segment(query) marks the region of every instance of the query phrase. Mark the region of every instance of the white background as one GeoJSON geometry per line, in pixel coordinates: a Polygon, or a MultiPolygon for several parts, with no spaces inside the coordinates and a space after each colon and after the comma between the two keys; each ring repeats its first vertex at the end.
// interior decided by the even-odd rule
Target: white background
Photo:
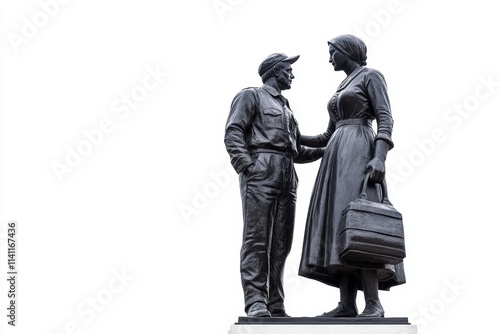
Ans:
{"type": "MultiPolygon", "coordinates": [[[[278,1],[250,0],[133,1],[1,1],[1,51],[2,169],[1,196],[2,268],[7,264],[5,234],[8,221],[17,221],[18,286],[16,327],[8,326],[6,273],[0,277],[1,333],[225,333],[243,312],[243,298],[239,280],[239,252],[242,224],[238,183],[223,144],[224,127],[232,97],[243,87],[261,85],[257,65],[272,52],[302,55],[293,67],[296,78],[290,91],[285,92],[304,135],[324,132],[328,121],[326,104],[345,74],[334,71],[328,61],[327,40],[343,33],[355,33],[367,41],[369,66],[380,70],[386,77],[393,110],[395,147],[389,154],[386,168],[390,171],[389,193],[394,206],[403,213],[407,239],[406,284],[380,294],[388,317],[406,316],[419,327],[419,333],[491,332],[499,296],[496,276],[498,188],[497,152],[500,96],[500,48],[498,44],[499,19],[492,1],[437,2],[428,0],[372,1],[278,1]],[[149,69],[167,73],[127,115],[114,112],[125,94],[139,94],[149,69]],[[58,177],[53,164],[65,164],[69,151],[80,147],[87,155],[58,177]],[[113,125],[89,147],[84,132],[94,130],[107,118],[113,125]]],[[[338,289],[297,276],[307,206],[319,163],[296,166],[300,181],[294,243],[285,274],[287,312],[294,316],[314,316],[337,306],[338,289]]],[[[365,307],[360,293],[358,308],[365,307]]]]}

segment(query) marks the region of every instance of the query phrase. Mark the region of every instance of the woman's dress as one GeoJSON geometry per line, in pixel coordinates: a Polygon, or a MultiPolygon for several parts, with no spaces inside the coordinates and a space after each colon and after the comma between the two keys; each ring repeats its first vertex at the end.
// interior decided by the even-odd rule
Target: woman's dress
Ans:
{"type": "MultiPolygon", "coordinates": [[[[391,138],[392,126],[392,119],[385,81],[381,73],[376,70],[364,67],[360,67],[350,74],[340,85],[328,105],[330,120],[328,129],[324,134],[313,137],[304,136],[301,143],[308,146],[326,146],[312,193],[306,224],[299,275],[320,281],[326,284],[339,287],[338,272],[348,272],[356,274],[360,268],[376,269],[379,280],[379,289],[386,290],[393,286],[405,283],[403,263],[395,265],[352,263],[346,263],[339,258],[339,228],[342,212],[350,202],[359,196],[367,163],[373,158],[376,140],[383,140],[393,146],[391,138]],[[377,120],[377,133],[375,134],[371,126],[372,119],[377,120]]],[[[373,200],[377,200],[377,189],[374,185],[367,195],[373,200]]],[[[360,282],[357,289],[361,289],[360,282]]]]}

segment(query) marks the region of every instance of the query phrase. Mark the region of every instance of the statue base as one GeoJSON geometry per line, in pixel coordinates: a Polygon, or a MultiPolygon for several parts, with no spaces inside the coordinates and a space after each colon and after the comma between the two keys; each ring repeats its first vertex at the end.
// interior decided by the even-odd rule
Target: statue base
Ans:
{"type": "Polygon", "coordinates": [[[240,317],[237,323],[232,325],[229,334],[371,334],[375,333],[380,334],[417,334],[417,326],[408,323],[408,318],[340,318],[306,317],[272,318],[262,318],[240,317]]]}

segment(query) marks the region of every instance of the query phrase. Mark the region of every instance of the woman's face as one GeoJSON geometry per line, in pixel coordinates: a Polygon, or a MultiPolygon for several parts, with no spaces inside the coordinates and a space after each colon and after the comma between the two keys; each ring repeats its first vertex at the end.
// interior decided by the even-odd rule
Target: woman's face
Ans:
{"type": "Polygon", "coordinates": [[[344,70],[348,61],[348,59],[335,48],[334,48],[332,44],[329,44],[329,52],[330,56],[329,61],[332,65],[333,66],[335,71],[340,71],[344,70]]]}

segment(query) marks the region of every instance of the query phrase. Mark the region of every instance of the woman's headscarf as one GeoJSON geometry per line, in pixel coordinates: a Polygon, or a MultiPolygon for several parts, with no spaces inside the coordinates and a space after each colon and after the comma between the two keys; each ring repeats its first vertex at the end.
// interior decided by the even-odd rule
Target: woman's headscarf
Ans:
{"type": "Polygon", "coordinates": [[[367,57],[367,48],[364,42],[359,38],[353,35],[345,34],[334,38],[328,41],[328,44],[330,44],[342,54],[348,58],[363,66],[367,65],[366,61],[367,57]]]}

